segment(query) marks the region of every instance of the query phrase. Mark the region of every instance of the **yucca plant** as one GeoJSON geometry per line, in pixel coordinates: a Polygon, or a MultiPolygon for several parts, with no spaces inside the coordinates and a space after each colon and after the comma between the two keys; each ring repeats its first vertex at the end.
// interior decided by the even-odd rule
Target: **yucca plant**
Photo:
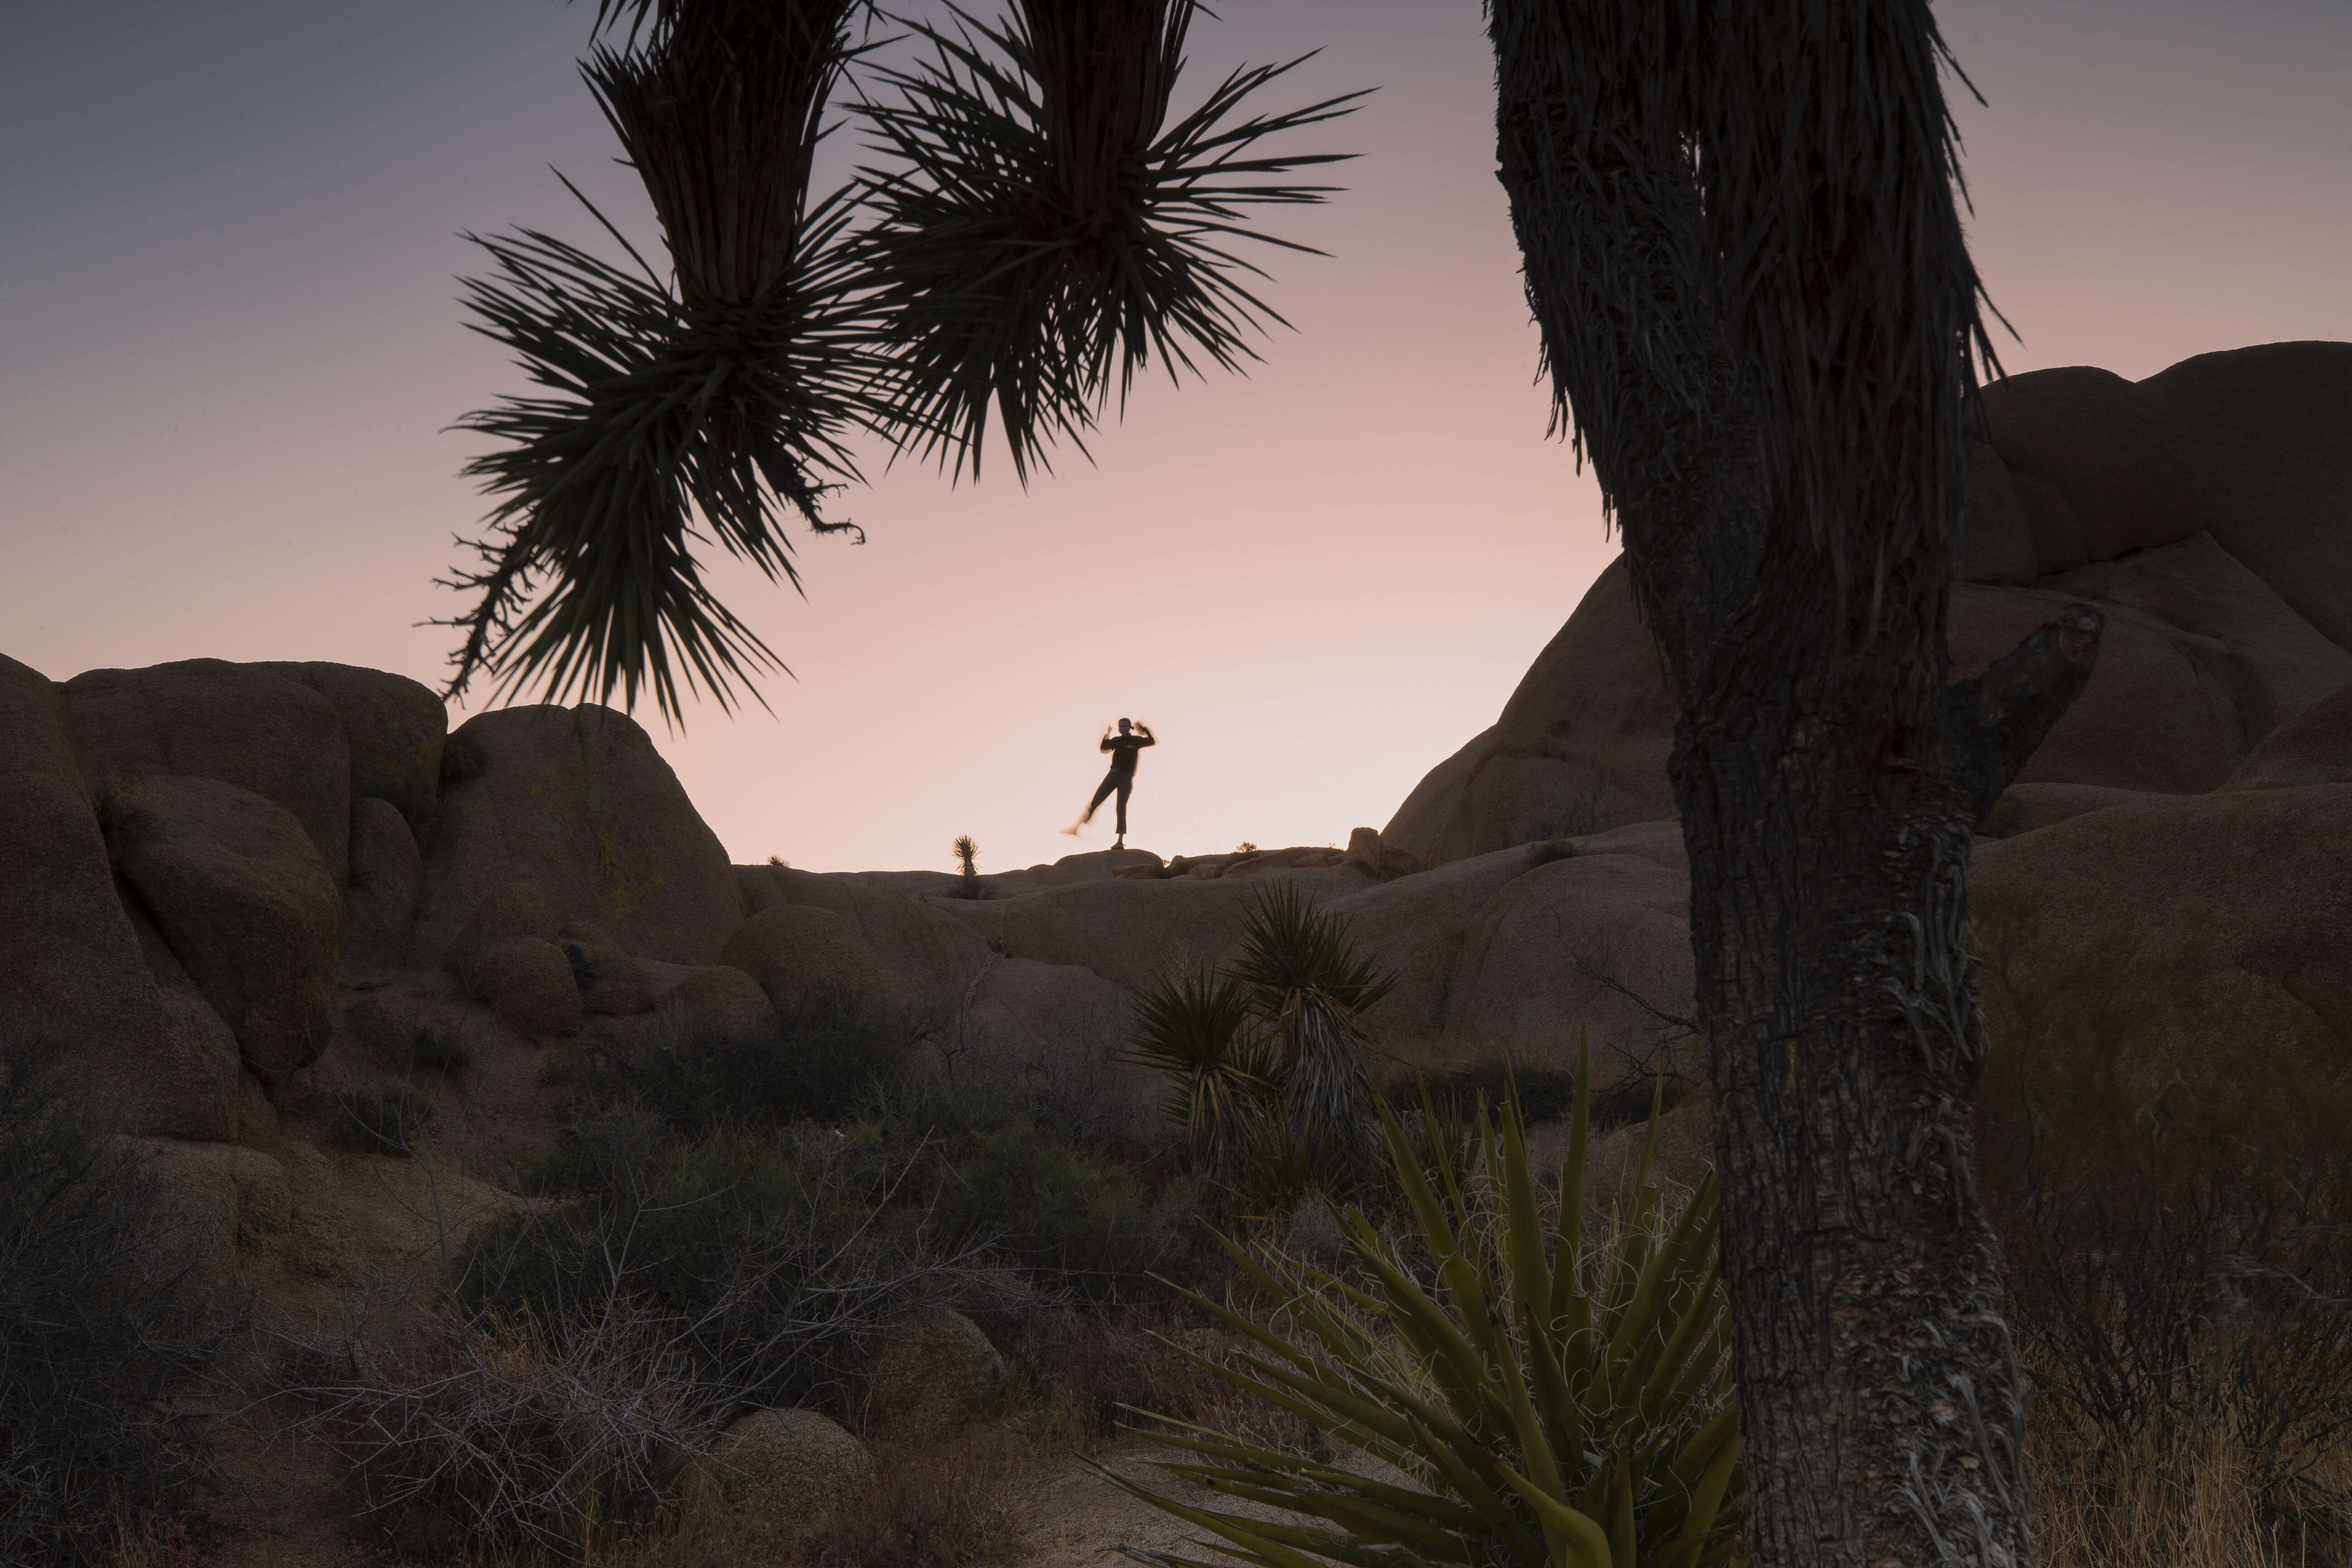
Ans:
{"type": "Polygon", "coordinates": [[[1235,237],[1302,252],[1312,248],[1247,228],[1239,221],[1249,207],[1320,202],[1332,187],[1297,183],[1294,172],[1348,155],[1265,153],[1265,139],[1346,114],[1359,92],[1279,112],[1242,115],[1244,102],[1301,62],[1235,69],[1191,110],[1170,118],[1197,0],[1016,0],[1009,16],[992,25],[951,5],[953,29],[908,23],[932,52],[913,68],[877,73],[892,101],[867,101],[862,111],[895,167],[863,170],[877,220],[866,237],[907,389],[899,442],[976,472],[992,405],[1015,469],[1024,476],[1058,437],[1081,444],[1116,375],[1121,396],[1155,355],[1171,375],[1200,369],[1195,353],[1230,371],[1256,357],[1245,336],[1282,319],[1244,280],[1259,270],[1232,251],[1235,237]]]}
{"type": "MultiPolygon", "coordinates": [[[[582,72],[647,189],[671,264],[664,279],[591,204],[589,209],[637,266],[633,271],[538,231],[476,241],[494,260],[493,276],[467,283],[475,330],[509,347],[546,395],[515,397],[460,422],[504,443],[467,468],[497,500],[488,538],[468,542],[480,563],[444,584],[477,595],[471,610],[446,623],[465,630],[449,689],[459,695],[479,670],[497,671],[501,692],[537,676],[550,698],[636,699],[643,684],[667,718],[678,719],[681,684],[731,705],[737,683],[782,661],[705,586],[694,545],[704,533],[769,576],[799,583],[777,508],[789,507],[822,531],[824,494],[857,475],[845,440],[889,419],[888,366],[847,237],[855,206],[845,191],[809,202],[810,170],[826,100],[852,54],[847,28],[857,0],[779,0],[778,4],[640,7],[624,48],[595,47],[582,72]]],[[[629,8],[604,7],[599,26],[629,8]]]]}
{"type": "MultiPolygon", "coordinates": [[[[1263,1568],[1510,1564],[1519,1568],[1707,1568],[1737,1559],[1743,1490],[1724,1292],[1716,1264],[1717,1194],[1712,1175],[1675,1215],[1650,1180],[1646,1147],[1630,1209],[1617,1208],[1593,1247],[1582,1226],[1590,1089],[1582,1071],[1553,1224],[1534,1179],[1516,1095],[1477,1119],[1484,1192],[1442,1169],[1433,1183],[1397,1118],[1381,1106],[1390,1163],[1427,1263],[1412,1262],[1357,1208],[1344,1217],[1355,1282],[1265,1247],[1224,1247],[1283,1310],[1286,1336],[1220,1302],[1192,1294],[1192,1303],[1255,1346],[1236,1367],[1192,1355],[1202,1369],[1404,1473],[1402,1485],[1200,1426],[1156,1418],[1146,1435],[1187,1457],[1160,1468],[1226,1497],[1278,1508],[1318,1522],[1288,1524],[1179,1501],[1136,1479],[1108,1477],[1125,1489],[1211,1534],[1226,1554],[1263,1568]]],[[[1130,1551],[1159,1568],[1208,1568],[1180,1552],[1130,1551]]]]}
{"type": "Polygon", "coordinates": [[[977,899],[979,895],[976,865],[978,851],[976,842],[970,834],[960,834],[953,841],[951,847],[962,879],[962,895],[967,899],[977,899]]]}
{"type": "Polygon", "coordinates": [[[1248,991],[1238,981],[1189,959],[1171,967],[1137,1002],[1128,1061],[1163,1072],[1174,1081],[1163,1107],[1168,1121],[1181,1133],[1197,1169],[1221,1182],[1230,1176],[1230,1164],[1274,1092],[1276,1066],[1254,1013],[1248,991]]]}
{"type": "Polygon", "coordinates": [[[1346,919],[1318,910],[1293,883],[1284,882],[1260,892],[1250,908],[1233,973],[1250,992],[1255,1011],[1278,1043],[1283,1108],[1291,1136],[1329,1173],[1337,1196],[1360,1177],[1369,1154],[1373,1096],[1365,1065],[1368,1033],[1361,1016],[1391,990],[1394,982],[1358,949],[1346,919]]]}
{"type": "Polygon", "coordinates": [[[726,708],[782,660],[705,583],[697,550],[709,542],[799,587],[782,513],[793,510],[818,531],[857,531],[823,514],[827,493],[861,479],[848,446],[863,431],[977,467],[992,399],[1023,473],[1057,433],[1077,437],[1105,405],[1114,360],[1122,390],[1156,354],[1172,374],[1200,355],[1229,370],[1255,356],[1244,334],[1282,319],[1246,288],[1234,238],[1307,250],[1245,226],[1250,208],[1324,199],[1292,173],[1343,154],[1266,155],[1265,139],[1345,113],[1355,93],[1284,113],[1253,113],[1247,101],[1295,64],[1235,70],[1191,111],[1170,110],[1196,0],[1024,0],[994,26],[953,9],[954,32],[908,23],[936,51],[931,63],[875,74],[899,101],[863,104],[880,150],[899,158],[812,201],[811,167],[827,101],[859,53],[850,26],[872,0],[599,0],[584,74],[653,202],[670,264],[659,273],[592,204],[588,210],[635,265],[622,266],[537,230],[482,240],[493,271],[467,284],[476,330],[509,348],[541,391],[460,420],[501,444],[467,468],[496,501],[471,562],[439,581],[467,595],[448,695],[488,673],[501,696],[534,681],[547,701],[651,698],[675,725],[685,691],[706,691],[726,708]]]}

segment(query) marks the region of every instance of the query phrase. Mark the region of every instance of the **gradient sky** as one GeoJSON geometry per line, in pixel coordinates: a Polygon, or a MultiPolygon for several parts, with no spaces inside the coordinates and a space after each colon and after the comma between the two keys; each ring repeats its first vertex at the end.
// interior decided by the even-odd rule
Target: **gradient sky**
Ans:
{"type": "MultiPolygon", "coordinates": [[[[1136,794],[1133,839],[1165,854],[1336,840],[1385,819],[1421,775],[1486,724],[1610,555],[1591,485],[1543,434],[1546,409],[1492,152],[1491,70],[1477,0],[1226,0],[1194,36],[1192,77],[1323,47],[1291,79],[1301,97],[1376,85],[1370,105],[1324,140],[1360,153],[1333,204],[1279,222],[1332,258],[1278,257],[1270,300],[1292,321],[1250,377],[1143,390],[1120,426],[1024,491],[1001,464],[976,486],[904,463],[838,504],[870,542],[795,536],[808,598],[722,568],[717,582],[799,677],[764,683],[775,716],[692,707],[683,734],[639,714],[733,856],[829,869],[949,866],[950,839],[971,832],[990,870],[1050,858],[1100,772],[1094,739],[1122,713],[1158,727],[1136,794]]],[[[522,384],[495,347],[464,331],[454,277],[480,268],[458,232],[529,225],[591,237],[550,164],[646,233],[646,204],[573,70],[588,13],[547,0],[80,1],[17,8],[0,60],[0,650],[52,676],[196,657],[343,660],[437,680],[451,634],[412,624],[457,605],[431,583],[483,508],[457,470],[479,443],[445,426],[522,384]]],[[[1990,107],[1963,106],[1977,261],[2022,341],[2003,351],[2011,371],[2091,363],[2138,378],[2192,353],[2282,339],[2352,337],[2352,5],[2344,0],[1945,0],[1941,24],[1990,107]]]]}

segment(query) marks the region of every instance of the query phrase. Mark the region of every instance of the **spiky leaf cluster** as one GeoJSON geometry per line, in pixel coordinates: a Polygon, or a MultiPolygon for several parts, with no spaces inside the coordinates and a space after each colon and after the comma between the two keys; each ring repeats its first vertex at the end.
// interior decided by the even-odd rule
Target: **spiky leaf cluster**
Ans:
{"type": "Polygon", "coordinates": [[[478,670],[497,671],[502,690],[537,679],[551,697],[637,698],[642,684],[667,717],[677,719],[682,690],[706,689],[726,706],[755,670],[782,668],[773,652],[709,590],[695,549],[705,531],[729,552],[797,584],[778,510],[788,506],[822,529],[819,503],[828,485],[855,475],[843,438],[884,413],[870,312],[846,237],[853,208],[844,197],[807,203],[810,166],[825,100],[846,60],[850,0],[793,0],[790,5],[690,12],[639,50],[595,49],[583,72],[651,196],[671,261],[667,280],[639,258],[635,272],[539,232],[477,241],[494,260],[493,276],[467,283],[476,330],[509,347],[547,396],[516,397],[463,422],[503,443],[467,468],[499,500],[488,537],[470,543],[480,562],[448,584],[476,594],[450,688],[460,694],[478,670]]]}
{"type": "Polygon", "coordinates": [[[1116,378],[1121,397],[1155,356],[1170,373],[1202,370],[1195,354],[1228,371],[1256,356],[1247,336],[1282,319],[1249,285],[1262,272],[1233,251],[1234,239],[1309,250],[1244,226],[1248,208],[1320,202],[1331,188],[1296,182],[1297,169],[1339,160],[1339,154],[1272,155],[1260,147],[1269,137],[1346,114],[1354,93],[1285,112],[1243,115],[1244,102],[1301,61],[1234,70],[1192,111],[1169,118],[1196,0],[1017,0],[1009,17],[991,25],[953,7],[953,29],[915,26],[932,53],[911,68],[881,73],[891,101],[868,102],[863,112],[896,167],[865,171],[877,221],[866,237],[908,384],[899,440],[943,461],[977,466],[992,409],[1015,468],[1024,475],[1057,437],[1082,445],[1116,378]]]}
{"type": "Polygon", "coordinates": [[[993,399],[1023,473],[1057,434],[1077,437],[1103,407],[1115,363],[1122,391],[1150,359],[1198,370],[1194,353],[1231,370],[1253,356],[1243,334],[1278,318],[1244,284],[1233,238],[1287,246],[1239,222],[1251,206],[1321,200],[1289,173],[1335,155],[1266,156],[1265,137],[1347,112],[1347,98],[1254,117],[1242,105],[1290,65],[1234,71],[1192,112],[1170,110],[1195,0],[1022,0],[1005,23],[916,29],[937,51],[932,64],[883,75],[901,101],[859,105],[880,146],[902,161],[812,202],[811,168],[828,101],[856,55],[849,26],[867,0],[597,0],[594,50],[582,68],[653,203],[668,254],[665,278],[591,206],[634,270],[536,231],[482,240],[493,270],[467,285],[475,329],[507,346],[541,391],[461,421],[502,443],[467,468],[497,501],[469,564],[443,583],[470,595],[448,693],[488,672],[501,694],[535,681],[549,700],[650,697],[674,724],[685,692],[706,691],[725,707],[782,660],[709,588],[698,551],[709,542],[799,586],[781,518],[793,510],[819,531],[850,528],[821,515],[826,493],[860,479],[845,443],[860,429],[975,467],[993,399]]]}
{"type": "Polygon", "coordinates": [[[1311,1195],[1333,1197],[1351,1190],[1364,1174],[1374,1098],[1365,1068],[1369,1031],[1362,1016],[1394,984],[1358,947],[1345,918],[1318,910],[1286,881],[1259,892],[1248,910],[1239,953],[1223,973],[1189,962],[1173,968],[1140,998],[1129,1059],[1165,1073],[1174,1080],[1166,1113],[1183,1131],[1197,1164],[1214,1174],[1245,1205],[1264,1212],[1311,1195]]]}
{"type": "MultiPolygon", "coordinates": [[[[1727,1311],[1716,1260],[1717,1194],[1712,1176],[1677,1215],[1668,1215],[1643,1160],[1631,1212],[1618,1211],[1598,1247],[1580,1234],[1590,1089],[1580,1088],[1554,1226],[1534,1180],[1517,1100],[1477,1120],[1485,1192],[1475,1192],[1444,1164],[1433,1184],[1399,1121],[1381,1107],[1388,1156],[1435,1278],[1412,1265],[1360,1209],[1344,1217],[1356,1280],[1279,1254],[1225,1244],[1237,1263],[1285,1309],[1286,1334],[1203,1296],[1192,1302],[1253,1344],[1238,1367],[1193,1355],[1205,1371],[1404,1473],[1399,1484],[1204,1426],[1160,1419],[1149,1436],[1188,1457],[1161,1468],[1223,1497],[1307,1516],[1304,1524],[1189,1504],[1129,1478],[1109,1479],[1213,1536],[1224,1552],[1260,1568],[1434,1568],[1463,1563],[1525,1568],[1707,1568],[1734,1560],[1741,1496],[1737,1407],[1729,1389],[1727,1311]]],[[[1171,1552],[1132,1552],[1160,1568],[1206,1568],[1200,1559],[1171,1552]]]]}

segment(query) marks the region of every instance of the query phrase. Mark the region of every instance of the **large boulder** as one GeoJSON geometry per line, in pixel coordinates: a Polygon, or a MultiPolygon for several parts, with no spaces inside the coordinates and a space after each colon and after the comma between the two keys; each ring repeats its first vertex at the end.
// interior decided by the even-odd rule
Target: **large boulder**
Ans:
{"type": "Polygon", "coordinates": [[[1486,1055],[1503,1055],[1556,1068],[1572,1068],[1581,1041],[1589,1033],[1597,1083],[1648,1068],[1690,1031],[1668,1018],[1687,1018],[1696,1009],[1688,930],[1689,879],[1680,860],[1679,833],[1672,823],[1674,864],[1638,853],[1621,852],[1608,841],[1642,831],[1637,827],[1579,841],[1577,855],[1535,866],[1507,885],[1471,921],[1454,962],[1444,1013],[1444,1037],[1486,1055]]]}
{"type": "Polygon", "coordinates": [[[1674,700],[1649,634],[1639,619],[1622,557],[1611,562],[1522,680],[1494,726],[1432,773],[1381,831],[1381,838],[1429,866],[1540,838],[1600,831],[1609,826],[1671,816],[1676,809],[1664,767],[1672,747],[1674,700]]]}
{"type": "Polygon", "coordinates": [[[898,999],[898,991],[872,948],[850,921],[824,908],[786,903],[769,908],[743,921],[720,950],[719,962],[751,975],[778,1011],[788,1012],[835,999],[858,1005],[886,1005],[898,999]]]}
{"type": "Polygon", "coordinates": [[[147,1132],[215,1140],[235,1136],[236,1053],[232,1040],[224,1057],[201,1012],[183,1003],[166,1004],[143,958],[138,933],[118,894],[105,841],[70,742],[58,689],[37,670],[0,657],[0,795],[8,804],[0,816],[0,1030],[17,1041],[46,1041],[70,1053],[98,1090],[147,1132]]]}
{"type": "MultiPolygon", "coordinates": [[[[1149,986],[1181,954],[1213,963],[1242,939],[1250,910],[1266,881],[1228,875],[1218,879],[1133,879],[1117,877],[1055,884],[982,902],[937,898],[931,905],[962,921],[996,954],[1054,965],[1081,965],[1134,992],[1149,986]]],[[[1294,878],[1313,896],[1365,887],[1366,875],[1351,867],[1307,871],[1273,870],[1265,878],[1294,878]]]]}
{"type": "Polygon", "coordinates": [[[209,778],[152,775],[113,789],[105,810],[108,844],[125,884],[201,994],[236,1035],[244,1064],[268,1087],[318,1058],[332,1031],[338,947],[339,897],[336,884],[309,834],[291,814],[251,791],[209,778]]]}
{"type": "Polygon", "coordinates": [[[819,873],[772,864],[733,868],[747,921],[781,906],[806,906],[829,911],[853,927],[908,1000],[954,1000],[992,956],[982,937],[971,926],[914,893],[952,894],[960,880],[951,875],[819,873]]]}
{"type": "Polygon", "coordinates": [[[698,1534],[719,1537],[741,1549],[780,1552],[824,1523],[843,1505],[852,1503],[872,1469],[871,1458],[859,1440],[823,1414],[808,1409],[753,1409],[727,1426],[709,1456],[688,1469],[681,1487],[686,1525],[698,1534]]]}
{"type": "Polygon", "coordinates": [[[2187,443],[2206,525],[2221,545],[2273,587],[2304,618],[2337,646],[2352,649],[2352,342],[2291,342],[2198,355],[2140,382],[2141,395],[2187,443]]]}
{"type": "Polygon", "coordinates": [[[881,1439],[934,1438],[993,1415],[1001,1405],[1010,1381],[1003,1358],[975,1323],[952,1309],[927,1306],[906,1315],[883,1335],[869,1362],[865,1380],[863,1424],[868,1435],[881,1439]]]}
{"type": "Polygon", "coordinates": [[[558,942],[571,964],[583,1002],[588,1013],[609,1016],[634,1016],[650,1010],[657,1004],[656,991],[646,963],[620,947],[605,931],[591,922],[574,921],[564,924],[558,931],[558,942]]]}
{"type": "Polygon", "coordinates": [[[2091,367],[2063,367],[2031,373],[1990,384],[1981,395],[1992,445],[2024,506],[2035,547],[2037,578],[2185,539],[2206,526],[2196,476],[2181,434],[2139,387],[2110,372],[2091,367]]]}
{"type": "Polygon", "coordinates": [[[389,672],[322,661],[256,665],[307,685],[329,701],[341,720],[350,759],[350,792],[354,800],[373,796],[391,802],[415,827],[428,824],[436,808],[440,768],[447,730],[447,710],[441,698],[420,682],[389,672]]]}
{"type": "Polygon", "coordinates": [[[2225,787],[2233,790],[2284,788],[2325,783],[2352,784],[2352,682],[2347,683],[2268,734],[2230,777],[2225,787]]]}
{"type": "MultiPolygon", "coordinates": [[[[2352,344],[2305,343],[2200,356],[2137,384],[2084,366],[2033,373],[1988,386],[1984,399],[1992,444],[1971,448],[1968,508],[1949,629],[1954,677],[1974,676],[2069,602],[2090,601],[2105,614],[2106,630],[2090,683],[2024,769],[2021,781],[2181,794],[2215,788],[2272,729],[2352,677],[2352,344]]],[[[1673,814],[1666,771],[1675,711],[1620,559],[1606,569],[1513,694],[1498,723],[1427,775],[1381,835],[1429,865],[1483,854],[1517,843],[1673,814]]]]}
{"type": "Polygon", "coordinates": [[[2100,608],[2106,621],[2096,662],[2083,692],[2020,773],[2020,783],[2062,783],[2178,794],[2198,793],[2218,786],[2263,735],[2352,676],[2352,655],[2321,637],[2263,583],[2202,532],[2185,540],[2042,580],[2029,587],[1956,586],[1949,635],[1955,674],[1976,674],[2071,603],[2085,600],[2100,608]]]}
{"type": "Polygon", "coordinates": [[[2012,1179],[2038,1141],[2077,1175],[2137,1181],[2151,1138],[2166,1141],[2168,1166],[2185,1176],[2250,1152],[2316,1153],[2341,1161],[2352,1112],[2352,784],[2326,784],[2119,804],[1978,848],[1972,882],[1981,1000],[1992,1045],[1978,1117],[1986,1169],[1997,1180],[2012,1179]]]}
{"type": "Polygon", "coordinates": [[[472,997],[489,1005],[500,1024],[517,1034],[533,1037],[568,1037],[581,1032],[586,1013],[572,961],[558,944],[534,936],[514,936],[467,949],[457,963],[459,979],[472,997]]]}
{"type": "Polygon", "coordinates": [[[344,880],[352,799],[350,754],[341,717],[333,704],[308,683],[268,667],[200,658],[133,669],[97,669],[77,676],[61,686],[66,719],[84,776],[95,790],[157,774],[204,778],[236,786],[283,807],[305,829],[335,886],[344,880]]]}
{"type": "Polygon", "coordinates": [[[397,966],[403,959],[421,887],[422,861],[409,819],[391,801],[371,795],[355,802],[352,813],[349,872],[342,898],[343,963],[364,971],[397,966]]]}
{"type": "Polygon", "coordinates": [[[579,708],[526,707],[484,712],[452,735],[448,749],[467,757],[466,775],[445,780],[411,951],[415,962],[440,962],[488,890],[523,881],[540,889],[560,921],[593,921],[638,955],[688,965],[709,963],[741,919],[741,903],[727,856],[644,731],[617,710],[586,704],[579,708]]]}

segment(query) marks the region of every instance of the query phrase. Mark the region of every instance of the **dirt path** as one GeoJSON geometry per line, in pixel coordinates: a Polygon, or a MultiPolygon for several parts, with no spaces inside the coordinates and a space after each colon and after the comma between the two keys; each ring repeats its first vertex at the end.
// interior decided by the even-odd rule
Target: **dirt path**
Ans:
{"type": "MultiPolygon", "coordinates": [[[[1202,1540],[1202,1533],[1188,1523],[1138,1500],[1077,1462],[1074,1462],[1023,1483],[1020,1508],[1031,1539],[1021,1568],[1114,1568],[1124,1561],[1119,1547],[1180,1552],[1213,1563],[1236,1561],[1202,1540]]],[[[1135,1479],[1181,1501],[1255,1518],[1307,1523],[1300,1516],[1262,1505],[1220,1496],[1155,1469],[1153,1463],[1169,1452],[1135,1438],[1114,1446],[1095,1456],[1097,1463],[1120,1476],[1135,1479]]],[[[1400,1482],[1405,1478],[1359,1454],[1352,1468],[1400,1482]]]]}

